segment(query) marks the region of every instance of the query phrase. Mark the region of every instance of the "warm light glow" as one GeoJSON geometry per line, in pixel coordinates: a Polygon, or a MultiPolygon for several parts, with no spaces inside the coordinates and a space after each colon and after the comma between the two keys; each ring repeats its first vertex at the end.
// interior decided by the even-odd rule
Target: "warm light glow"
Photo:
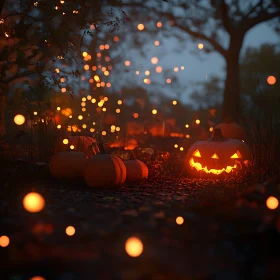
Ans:
{"type": "Polygon", "coordinates": [[[90,69],[88,68],[90,68],[88,64],[87,64],[85,65],[84,66],[84,70],[86,70],[86,71],[90,69]]]}
{"type": "Polygon", "coordinates": [[[83,96],[82,101],[85,102],[86,100],[85,96],[84,98],[83,96]]]}
{"type": "Polygon", "coordinates": [[[138,75],[141,73],[138,71],[135,72],[137,76],[138,75]]]}
{"type": "Polygon", "coordinates": [[[86,123],[85,125],[84,123],[82,126],[83,129],[86,129],[87,127],[86,123]]]}
{"type": "Polygon", "coordinates": [[[219,159],[219,158],[215,152],[211,157],[211,158],[215,159],[219,159]]]}
{"type": "Polygon", "coordinates": [[[81,106],[84,107],[86,106],[86,102],[81,102],[81,106]]]}
{"type": "Polygon", "coordinates": [[[152,57],[151,62],[153,64],[157,64],[158,62],[158,58],[156,57],[152,57]]]}
{"type": "Polygon", "coordinates": [[[23,115],[19,114],[15,116],[14,119],[14,123],[17,125],[23,125],[25,122],[25,117],[23,115]]]}
{"type": "Polygon", "coordinates": [[[197,161],[196,163],[192,157],[189,162],[190,166],[195,168],[198,171],[204,171],[204,172],[209,174],[210,173],[217,175],[222,174],[220,173],[225,172],[230,173],[234,168],[238,168],[237,167],[236,163],[234,166],[227,166],[226,168],[218,169],[212,169],[208,170],[207,166],[205,167],[201,167],[203,166],[199,163],[197,161]]]}
{"type": "Polygon", "coordinates": [[[96,130],[94,128],[90,128],[90,132],[94,133],[93,132],[96,130]]]}
{"type": "Polygon", "coordinates": [[[106,131],[102,131],[102,135],[105,136],[107,134],[106,131]]]}
{"type": "Polygon", "coordinates": [[[130,66],[131,62],[130,64],[130,61],[126,60],[128,61],[125,61],[125,66],[130,66]]]}
{"type": "Polygon", "coordinates": [[[142,81],[146,84],[150,84],[150,81],[152,81],[148,78],[146,78],[142,81]]]}
{"type": "Polygon", "coordinates": [[[138,24],[137,29],[138,27],[139,32],[140,31],[144,30],[145,27],[144,24],[140,24],[142,23],[138,24]]]}
{"type": "Polygon", "coordinates": [[[162,23],[161,22],[157,22],[157,26],[158,28],[162,27],[162,23]]]}
{"type": "Polygon", "coordinates": [[[96,99],[93,98],[91,101],[92,103],[96,103],[96,99]]]}
{"type": "Polygon", "coordinates": [[[198,149],[193,153],[193,156],[197,157],[201,157],[201,155],[198,149]]]}
{"type": "Polygon", "coordinates": [[[157,114],[157,110],[155,109],[153,109],[152,112],[152,114],[157,114]]]}
{"type": "Polygon", "coordinates": [[[73,150],[74,149],[74,145],[70,145],[70,149],[73,150]]]}
{"type": "Polygon", "coordinates": [[[67,145],[69,142],[70,141],[66,138],[64,139],[63,140],[63,144],[67,145]]]}
{"type": "Polygon", "coordinates": [[[167,80],[166,78],[166,83],[171,83],[171,79],[169,77],[167,80]]]}
{"type": "Polygon", "coordinates": [[[68,236],[73,236],[74,235],[76,230],[75,229],[73,226],[68,226],[65,231],[68,236]]]}
{"type": "Polygon", "coordinates": [[[200,120],[198,118],[195,122],[196,124],[200,124],[200,120]]]}
{"type": "Polygon", "coordinates": [[[157,46],[161,43],[159,41],[155,41],[154,44],[156,46],[157,46]]]}
{"type": "Polygon", "coordinates": [[[186,138],[188,138],[189,140],[190,136],[189,134],[188,134],[186,134],[186,138]]]}
{"type": "Polygon", "coordinates": [[[34,110],[33,114],[36,115],[39,113],[35,111],[34,110]]]}
{"type": "Polygon", "coordinates": [[[174,72],[178,72],[179,70],[179,68],[178,67],[174,67],[174,72]]]}
{"type": "Polygon", "coordinates": [[[44,277],[40,276],[33,276],[33,277],[29,279],[31,280],[46,280],[44,277]]]}
{"type": "Polygon", "coordinates": [[[60,124],[56,126],[58,127],[56,128],[61,129],[61,125],[60,124]]]}
{"type": "Polygon", "coordinates": [[[0,246],[3,247],[7,247],[9,245],[10,241],[9,237],[4,235],[0,237],[0,246]]]}
{"type": "Polygon", "coordinates": [[[116,127],[116,131],[120,131],[120,127],[116,127]]]}
{"type": "Polygon", "coordinates": [[[150,71],[148,70],[146,70],[145,73],[145,75],[150,75],[150,71]]]}
{"type": "Polygon", "coordinates": [[[122,104],[122,100],[118,100],[117,104],[120,105],[122,104]]]}
{"type": "Polygon", "coordinates": [[[231,158],[237,159],[242,158],[241,154],[238,150],[236,153],[231,156],[231,158]]]}
{"type": "Polygon", "coordinates": [[[182,225],[184,222],[184,221],[183,217],[179,216],[176,218],[176,222],[178,225],[182,225]]]}
{"type": "Polygon", "coordinates": [[[185,149],[182,147],[180,147],[180,151],[183,151],[185,149]]]}
{"type": "Polygon", "coordinates": [[[102,107],[102,111],[106,112],[104,111],[108,110],[104,107],[103,109],[102,107]]]}
{"type": "Polygon", "coordinates": [[[120,113],[120,109],[118,107],[116,110],[116,113],[120,113]]]}
{"type": "Polygon", "coordinates": [[[173,100],[172,103],[173,105],[177,105],[177,101],[175,100],[173,100]]]}
{"type": "Polygon", "coordinates": [[[57,111],[60,111],[61,109],[61,107],[57,107],[57,111]]]}
{"type": "Polygon", "coordinates": [[[126,240],[125,247],[126,253],[131,257],[137,257],[141,255],[143,251],[143,247],[144,247],[142,242],[139,238],[135,237],[131,237],[126,240]]]}
{"type": "Polygon", "coordinates": [[[270,196],[266,201],[266,205],[270,210],[274,210],[279,206],[279,202],[277,198],[273,196],[270,196]]]}
{"type": "Polygon", "coordinates": [[[189,128],[189,124],[186,124],[185,127],[188,128],[189,128]]]}
{"type": "Polygon", "coordinates": [[[157,66],[156,68],[156,72],[159,73],[163,72],[162,71],[162,67],[161,66],[157,66]]]}
{"type": "Polygon", "coordinates": [[[270,85],[274,85],[276,82],[276,77],[272,76],[269,76],[267,79],[267,83],[270,85]]]}
{"type": "Polygon", "coordinates": [[[114,36],[114,41],[117,42],[119,41],[119,37],[118,36],[114,36]]]}
{"type": "Polygon", "coordinates": [[[184,66],[181,66],[181,70],[184,70],[184,66]]]}
{"type": "Polygon", "coordinates": [[[45,205],[45,201],[43,197],[43,196],[38,193],[34,192],[30,192],[24,197],[23,201],[23,205],[26,211],[34,213],[42,211],[45,205]]]}
{"type": "Polygon", "coordinates": [[[205,46],[201,43],[199,43],[198,46],[199,49],[203,49],[204,47],[205,46]]]}
{"type": "Polygon", "coordinates": [[[174,148],[178,148],[178,144],[174,144],[174,148]]]}
{"type": "Polygon", "coordinates": [[[212,127],[210,127],[209,130],[211,132],[215,129],[212,127]]]}
{"type": "Polygon", "coordinates": [[[82,120],[83,118],[82,114],[81,116],[80,114],[78,117],[79,120],[82,120]]]}
{"type": "Polygon", "coordinates": [[[139,116],[139,114],[138,113],[134,113],[133,116],[134,118],[138,118],[139,116]]]}

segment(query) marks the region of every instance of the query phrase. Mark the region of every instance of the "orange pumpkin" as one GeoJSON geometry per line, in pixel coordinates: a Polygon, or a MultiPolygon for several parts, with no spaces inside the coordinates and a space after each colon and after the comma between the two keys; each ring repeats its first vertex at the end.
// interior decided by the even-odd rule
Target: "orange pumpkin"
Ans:
{"type": "Polygon", "coordinates": [[[82,152],[84,153],[89,157],[98,153],[99,153],[99,149],[96,141],[94,138],[85,136],[69,136],[63,137],[61,136],[57,138],[57,139],[54,146],[54,153],[65,151],[69,151],[71,146],[75,147],[73,148],[74,151],[82,152]],[[68,144],[63,144],[63,139],[68,139],[68,144]]]}
{"type": "Polygon", "coordinates": [[[223,123],[217,124],[215,128],[217,128],[221,129],[222,134],[227,138],[237,139],[241,140],[245,140],[246,138],[246,133],[244,127],[235,122],[225,122],[223,123]]]}
{"type": "Polygon", "coordinates": [[[60,152],[52,156],[52,157],[49,164],[50,173],[53,177],[58,178],[72,179],[82,177],[87,158],[85,154],[81,152],[71,151],[63,151],[65,152],[60,152]]]}
{"type": "Polygon", "coordinates": [[[186,156],[186,167],[189,174],[195,176],[215,176],[222,175],[231,174],[237,170],[249,165],[250,152],[248,146],[240,140],[236,139],[228,139],[222,136],[221,129],[215,129],[214,132],[213,138],[203,141],[198,141],[193,144],[189,149],[186,156]]]}
{"type": "Polygon", "coordinates": [[[140,181],[147,178],[148,176],[148,168],[145,163],[137,159],[132,159],[124,161],[124,163],[126,167],[127,176],[126,179],[128,182],[135,182],[140,181]]]}
{"type": "Polygon", "coordinates": [[[125,182],[126,176],[126,168],[122,160],[118,157],[110,154],[106,154],[104,150],[103,145],[101,145],[100,148],[101,153],[93,156],[87,160],[84,171],[84,179],[88,186],[93,187],[114,187],[119,186],[125,182]]]}

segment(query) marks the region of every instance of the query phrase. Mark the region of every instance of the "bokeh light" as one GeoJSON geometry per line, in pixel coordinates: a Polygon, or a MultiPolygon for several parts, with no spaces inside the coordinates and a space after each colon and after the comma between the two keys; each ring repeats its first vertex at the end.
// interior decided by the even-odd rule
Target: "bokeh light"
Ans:
{"type": "Polygon", "coordinates": [[[180,216],[179,215],[176,219],[176,223],[179,225],[182,225],[184,222],[184,218],[180,216]]]}
{"type": "Polygon", "coordinates": [[[23,115],[19,114],[17,114],[14,118],[14,123],[17,125],[23,125],[25,122],[25,117],[23,115]]]}
{"type": "Polygon", "coordinates": [[[274,85],[276,82],[276,77],[272,76],[269,76],[267,79],[267,83],[270,85],[274,85]]]}
{"type": "Polygon", "coordinates": [[[127,254],[131,257],[138,257],[142,254],[144,247],[142,242],[139,238],[135,237],[131,237],[127,239],[125,243],[125,250],[127,254]]]}
{"type": "Polygon", "coordinates": [[[9,245],[10,241],[9,237],[5,235],[4,235],[0,237],[0,246],[3,247],[7,247],[9,245]]]}
{"type": "Polygon", "coordinates": [[[45,201],[43,197],[43,196],[38,193],[34,192],[30,192],[24,197],[23,201],[23,205],[26,211],[33,213],[39,212],[42,211],[45,205],[45,201]]]}
{"type": "Polygon", "coordinates": [[[279,206],[279,202],[277,198],[273,196],[271,196],[267,199],[266,204],[266,205],[270,210],[274,210],[279,206]]]}
{"type": "Polygon", "coordinates": [[[73,226],[68,226],[65,231],[68,236],[73,236],[74,235],[76,230],[75,229],[73,226]]]}

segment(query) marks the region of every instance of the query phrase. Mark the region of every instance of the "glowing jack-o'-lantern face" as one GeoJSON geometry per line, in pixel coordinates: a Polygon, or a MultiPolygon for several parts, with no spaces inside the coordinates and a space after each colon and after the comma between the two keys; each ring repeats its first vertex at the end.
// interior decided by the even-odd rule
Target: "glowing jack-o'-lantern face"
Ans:
{"type": "Polygon", "coordinates": [[[243,167],[248,165],[249,153],[249,149],[246,144],[239,140],[235,139],[227,139],[222,136],[220,129],[216,129],[213,138],[205,141],[199,141],[194,143],[190,148],[187,153],[187,158],[186,164],[188,173],[192,175],[213,175],[224,175],[229,174],[243,167]]]}

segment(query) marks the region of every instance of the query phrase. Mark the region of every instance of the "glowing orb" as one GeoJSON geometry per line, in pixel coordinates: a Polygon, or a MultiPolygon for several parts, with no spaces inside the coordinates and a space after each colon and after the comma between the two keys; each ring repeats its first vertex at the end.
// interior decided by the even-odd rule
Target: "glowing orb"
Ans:
{"type": "Polygon", "coordinates": [[[26,211],[34,213],[42,211],[45,205],[45,201],[43,197],[39,193],[33,192],[31,192],[25,196],[23,200],[23,205],[26,211]]]}
{"type": "Polygon", "coordinates": [[[127,254],[132,257],[137,257],[141,255],[144,247],[142,242],[139,238],[135,237],[131,237],[127,239],[125,245],[125,249],[127,254]]]}
{"type": "Polygon", "coordinates": [[[23,125],[25,122],[25,117],[23,115],[19,114],[14,117],[14,121],[16,125],[23,125]]]}

